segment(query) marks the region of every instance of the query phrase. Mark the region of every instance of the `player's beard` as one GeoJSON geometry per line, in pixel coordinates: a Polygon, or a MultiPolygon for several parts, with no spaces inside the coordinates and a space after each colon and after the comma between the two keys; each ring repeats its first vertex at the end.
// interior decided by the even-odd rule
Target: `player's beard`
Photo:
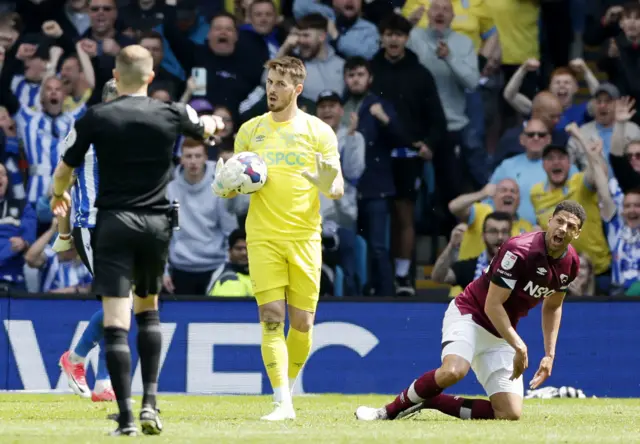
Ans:
{"type": "Polygon", "coordinates": [[[292,91],[286,98],[280,101],[281,100],[277,101],[273,106],[270,102],[266,102],[268,103],[268,107],[271,112],[280,112],[284,110],[291,105],[292,101],[295,100],[294,92],[292,91]]]}

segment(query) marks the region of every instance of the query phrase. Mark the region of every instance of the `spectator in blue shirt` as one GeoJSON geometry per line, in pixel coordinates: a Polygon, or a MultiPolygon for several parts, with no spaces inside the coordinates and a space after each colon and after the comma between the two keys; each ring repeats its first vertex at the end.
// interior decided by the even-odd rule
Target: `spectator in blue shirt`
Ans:
{"type": "MultiPolygon", "coordinates": [[[[568,134],[562,129],[557,128],[562,116],[563,109],[560,101],[555,95],[548,91],[542,91],[535,96],[532,102],[531,115],[530,119],[537,119],[543,122],[551,136],[551,142],[556,145],[566,145],[569,138],[568,134]]],[[[501,138],[498,144],[493,161],[493,165],[499,165],[503,160],[521,153],[525,152],[525,148],[520,142],[520,135],[523,129],[526,125],[526,120],[523,125],[518,125],[507,130],[501,138]]]]}
{"type": "MultiPolygon", "coordinates": [[[[533,225],[537,224],[535,211],[529,197],[532,186],[537,183],[546,181],[547,175],[543,168],[542,153],[544,148],[551,143],[551,135],[545,123],[539,119],[531,119],[526,122],[519,139],[520,144],[525,147],[525,152],[504,160],[496,169],[490,179],[490,183],[497,184],[503,180],[509,178],[515,180],[520,190],[521,199],[517,213],[521,219],[527,220],[533,225]]],[[[575,165],[572,165],[569,173],[569,177],[578,171],[575,165]]]]}

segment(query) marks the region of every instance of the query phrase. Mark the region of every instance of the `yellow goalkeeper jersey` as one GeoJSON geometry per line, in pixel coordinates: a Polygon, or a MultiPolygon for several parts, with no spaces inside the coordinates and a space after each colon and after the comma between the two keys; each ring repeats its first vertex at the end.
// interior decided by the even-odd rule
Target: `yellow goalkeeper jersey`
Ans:
{"type": "Polygon", "coordinates": [[[299,110],[294,118],[286,122],[275,122],[270,112],[251,119],[241,126],[235,139],[234,153],[251,151],[259,155],[267,163],[268,177],[262,189],[251,195],[249,210],[246,222],[247,241],[309,240],[320,239],[321,226],[319,190],[302,176],[303,170],[316,171],[315,154],[320,152],[325,160],[334,159],[339,162],[338,144],[336,135],[331,127],[316,117],[299,110]]]}

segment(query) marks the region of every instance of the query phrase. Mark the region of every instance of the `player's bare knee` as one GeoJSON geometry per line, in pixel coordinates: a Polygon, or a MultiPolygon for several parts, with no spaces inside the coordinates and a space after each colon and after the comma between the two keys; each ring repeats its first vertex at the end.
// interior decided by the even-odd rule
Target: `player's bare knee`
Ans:
{"type": "Polygon", "coordinates": [[[447,355],[443,361],[442,365],[438,370],[436,376],[438,384],[445,384],[448,386],[455,384],[464,378],[468,373],[470,366],[468,362],[459,356],[453,355],[447,355]]]}
{"type": "Polygon", "coordinates": [[[264,323],[283,323],[285,320],[285,315],[284,302],[281,307],[280,304],[276,303],[281,301],[277,301],[259,306],[259,313],[260,321],[264,323]]]}
{"type": "Polygon", "coordinates": [[[294,307],[289,307],[289,314],[290,326],[296,330],[305,333],[311,330],[313,326],[314,322],[315,313],[302,310],[298,309],[294,307]]]}
{"type": "Polygon", "coordinates": [[[494,412],[495,418],[503,420],[516,421],[520,419],[522,412],[523,405],[522,398],[510,393],[496,393],[490,397],[491,402],[494,412]]]}
{"type": "Polygon", "coordinates": [[[437,381],[438,385],[445,384],[443,385],[447,386],[453,385],[460,381],[466,376],[467,372],[464,368],[453,366],[449,366],[447,367],[441,367],[438,371],[437,381]]]}
{"type": "Polygon", "coordinates": [[[515,409],[496,410],[494,407],[494,412],[495,418],[501,420],[516,421],[520,420],[522,411],[519,409],[515,409]]]}
{"type": "Polygon", "coordinates": [[[103,324],[106,327],[114,327],[129,330],[131,321],[131,311],[128,299],[108,297],[103,297],[103,309],[104,313],[103,324]]]}

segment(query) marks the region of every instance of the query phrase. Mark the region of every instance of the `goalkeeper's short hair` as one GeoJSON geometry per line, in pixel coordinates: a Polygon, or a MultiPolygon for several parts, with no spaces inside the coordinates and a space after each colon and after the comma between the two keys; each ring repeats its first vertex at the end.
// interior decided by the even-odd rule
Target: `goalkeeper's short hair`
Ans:
{"type": "Polygon", "coordinates": [[[102,102],[107,102],[107,101],[115,99],[118,95],[116,80],[113,78],[106,82],[102,90],[102,102]]]}

